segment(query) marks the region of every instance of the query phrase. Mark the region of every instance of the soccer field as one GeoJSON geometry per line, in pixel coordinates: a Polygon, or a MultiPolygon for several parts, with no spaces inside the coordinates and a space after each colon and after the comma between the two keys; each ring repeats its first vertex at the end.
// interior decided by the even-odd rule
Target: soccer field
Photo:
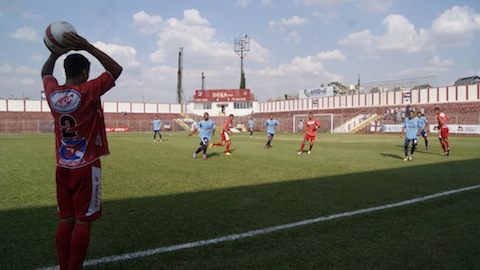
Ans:
{"type": "MultiPolygon", "coordinates": [[[[397,135],[319,135],[311,155],[296,155],[303,137],[297,134],[276,133],[271,149],[264,149],[266,133],[255,133],[251,140],[247,134],[234,134],[232,140],[232,156],[223,156],[224,147],[214,147],[208,150],[208,160],[193,159],[192,154],[198,147],[199,137],[187,137],[187,133],[173,133],[163,132],[164,142],[153,142],[151,133],[108,133],[111,155],[102,159],[102,185],[103,217],[93,224],[91,241],[86,263],[88,269],[369,269],[480,269],[480,137],[451,137],[451,156],[442,156],[438,139],[432,134],[428,151],[421,140],[412,161],[403,161],[403,139],[397,135]]],[[[36,269],[56,266],[54,235],[57,224],[55,192],[54,140],[52,134],[28,134],[24,135],[0,135],[0,221],[0,269],[36,269]]],[[[218,133],[212,141],[221,140],[218,133]]]]}

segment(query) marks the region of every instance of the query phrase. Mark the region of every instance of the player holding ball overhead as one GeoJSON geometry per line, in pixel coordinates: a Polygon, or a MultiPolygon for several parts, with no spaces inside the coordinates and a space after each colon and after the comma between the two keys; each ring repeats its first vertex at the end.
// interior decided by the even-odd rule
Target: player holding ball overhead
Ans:
{"type": "Polygon", "coordinates": [[[313,113],[311,111],[308,116],[308,120],[305,122],[305,126],[307,131],[304,137],[304,139],[299,150],[298,155],[302,155],[305,145],[309,140],[309,149],[307,153],[307,154],[311,154],[311,151],[313,147],[314,143],[316,139],[317,131],[320,126],[320,124],[318,120],[313,117],[313,113]]]}
{"type": "Polygon", "coordinates": [[[110,154],[106,135],[103,111],[100,98],[104,94],[115,85],[116,80],[122,72],[122,67],[108,55],[94,46],[83,37],[73,32],[65,32],[63,36],[63,42],[68,50],[59,52],[50,48],[51,53],[43,66],[41,73],[47,101],[54,119],[56,154],[56,183],[58,216],[60,220],[55,237],[58,260],[60,269],[81,269],[87,254],[91,232],[91,223],[102,215],[100,192],[101,186],[101,170],[100,157],[110,154]],[[101,75],[89,81],[90,63],[86,57],[78,53],[69,54],[65,59],[63,64],[67,81],[63,84],[59,84],[53,73],[56,62],[61,55],[70,49],[89,53],[99,61],[105,69],[101,75]]]}

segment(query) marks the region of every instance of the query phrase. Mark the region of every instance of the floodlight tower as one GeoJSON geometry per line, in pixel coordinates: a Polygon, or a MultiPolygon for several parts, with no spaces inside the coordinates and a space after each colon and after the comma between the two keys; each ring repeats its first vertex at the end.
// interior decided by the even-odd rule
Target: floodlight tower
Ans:
{"type": "Polygon", "coordinates": [[[240,69],[241,74],[240,89],[245,89],[245,77],[243,67],[243,59],[250,50],[250,38],[246,35],[243,37],[239,38],[235,38],[234,43],[234,51],[240,56],[241,62],[241,71],[240,69]]]}

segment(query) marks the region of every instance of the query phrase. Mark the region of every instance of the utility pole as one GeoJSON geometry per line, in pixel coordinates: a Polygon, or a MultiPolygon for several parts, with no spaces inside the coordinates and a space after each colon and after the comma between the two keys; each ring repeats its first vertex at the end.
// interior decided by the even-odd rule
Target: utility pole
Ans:
{"type": "Polygon", "coordinates": [[[177,96],[176,100],[177,104],[185,104],[185,98],[183,90],[182,82],[183,70],[183,47],[180,47],[179,50],[178,63],[177,82],[177,96]]]}

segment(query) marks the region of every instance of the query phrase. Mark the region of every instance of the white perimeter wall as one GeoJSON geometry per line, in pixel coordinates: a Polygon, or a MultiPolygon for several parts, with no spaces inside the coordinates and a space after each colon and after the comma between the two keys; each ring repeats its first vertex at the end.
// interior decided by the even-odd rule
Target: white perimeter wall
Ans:
{"type": "MultiPolygon", "coordinates": [[[[401,106],[423,104],[455,102],[473,102],[480,101],[480,84],[477,85],[441,87],[415,90],[404,92],[397,92],[375,93],[304,99],[290,100],[267,102],[253,102],[253,108],[249,109],[233,109],[233,102],[226,107],[226,114],[247,115],[252,112],[267,112],[296,111],[314,109],[328,109],[391,106],[401,106]]],[[[108,113],[119,113],[123,112],[132,113],[161,113],[165,114],[186,112],[201,115],[205,112],[209,112],[212,115],[219,115],[219,109],[213,102],[211,110],[195,109],[194,102],[187,105],[173,104],[143,103],[121,102],[103,102],[104,111],[108,113]]],[[[0,111],[17,112],[51,112],[45,100],[10,100],[0,99],[0,111]]]]}

